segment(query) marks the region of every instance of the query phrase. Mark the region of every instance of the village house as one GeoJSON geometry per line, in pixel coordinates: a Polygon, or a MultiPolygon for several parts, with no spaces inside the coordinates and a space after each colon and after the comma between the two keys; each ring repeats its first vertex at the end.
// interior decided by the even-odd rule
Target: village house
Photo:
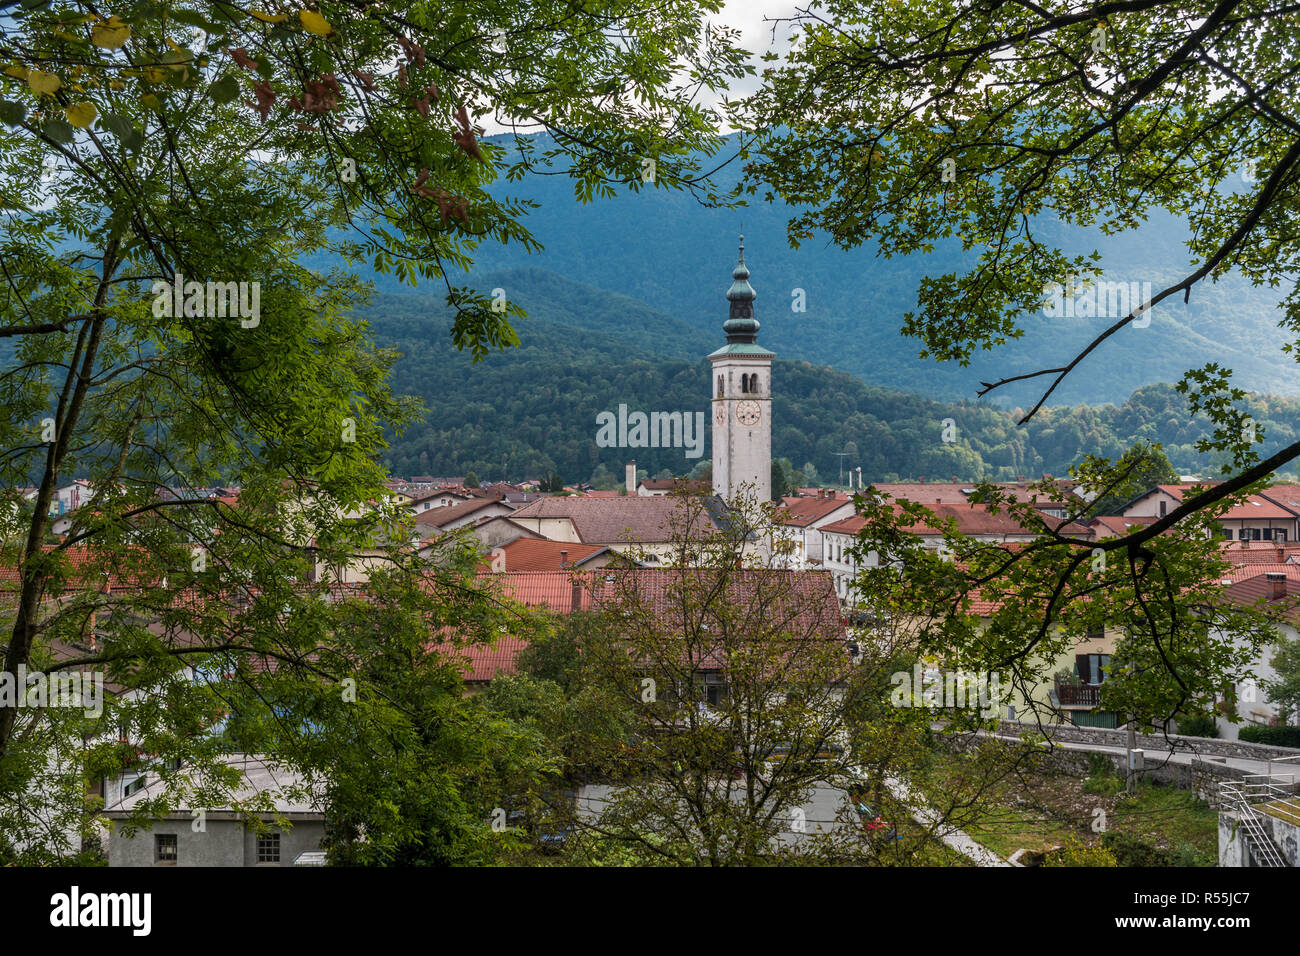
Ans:
{"type": "MultiPolygon", "coordinates": [[[[257,824],[253,824],[229,806],[211,807],[201,803],[181,803],[149,828],[128,833],[120,824],[130,819],[132,809],[140,802],[158,796],[162,785],[156,776],[141,776],[129,793],[105,807],[103,814],[116,825],[109,831],[107,854],[110,867],[195,866],[249,867],[254,866],[323,865],[321,845],[325,834],[325,815],[318,807],[321,797],[300,795],[305,783],[298,773],[274,766],[266,757],[232,753],[222,762],[243,773],[243,780],[234,795],[236,801],[245,801],[262,794],[271,799],[271,811],[256,814],[257,824]]],[[[195,784],[204,782],[196,776],[195,784]]]]}
{"type": "MultiPolygon", "coordinates": [[[[1297,541],[1297,523],[1300,519],[1300,511],[1281,503],[1277,499],[1288,500],[1293,496],[1286,490],[1295,486],[1276,486],[1279,490],[1271,490],[1250,496],[1244,501],[1231,507],[1217,519],[1226,540],[1280,542],[1297,541]]],[[[1159,484],[1118,508],[1118,514],[1125,518],[1145,518],[1159,519],[1183,504],[1193,489],[1214,484],[1214,482],[1199,483],[1159,484]]]]}
{"type": "MultiPolygon", "coordinates": [[[[923,547],[937,549],[943,547],[943,529],[937,524],[951,518],[959,532],[978,541],[1003,544],[1031,542],[1044,532],[1041,528],[1022,526],[1016,518],[1001,510],[995,513],[985,504],[951,504],[938,502],[923,504],[936,516],[936,526],[918,523],[907,526],[902,530],[920,537],[923,547]]],[[[879,558],[873,550],[861,561],[851,552],[857,543],[857,535],[866,524],[866,519],[857,514],[825,524],[820,530],[824,540],[823,565],[833,576],[837,592],[846,605],[855,605],[860,599],[853,586],[861,567],[875,567],[879,558]]],[[[1048,515],[1040,512],[1043,528],[1050,528],[1062,535],[1088,541],[1093,539],[1093,531],[1084,525],[1048,515]]]]}
{"type": "Polygon", "coordinates": [[[789,550],[784,559],[786,568],[797,569],[823,564],[824,559],[824,541],[822,529],[855,513],[855,506],[851,497],[841,492],[820,489],[815,497],[785,497],[777,512],[775,537],[789,550]]]}
{"type": "Polygon", "coordinates": [[[479,520],[507,515],[515,511],[514,507],[501,499],[483,497],[475,498],[444,507],[435,507],[418,514],[415,521],[416,529],[420,540],[468,526],[479,520]]]}
{"type": "MultiPolygon", "coordinates": [[[[1300,563],[1261,563],[1247,562],[1234,567],[1226,573],[1221,582],[1223,599],[1240,604],[1264,608],[1275,623],[1283,640],[1296,640],[1300,635],[1300,563]]],[[[1227,721],[1222,714],[1216,716],[1220,737],[1226,739],[1238,739],[1242,723],[1265,725],[1276,723],[1300,723],[1300,713],[1285,714],[1279,706],[1269,702],[1265,692],[1265,685],[1279,677],[1271,662],[1278,648],[1275,643],[1263,648],[1252,664],[1250,677],[1235,685],[1235,712],[1241,722],[1227,721]]]]}

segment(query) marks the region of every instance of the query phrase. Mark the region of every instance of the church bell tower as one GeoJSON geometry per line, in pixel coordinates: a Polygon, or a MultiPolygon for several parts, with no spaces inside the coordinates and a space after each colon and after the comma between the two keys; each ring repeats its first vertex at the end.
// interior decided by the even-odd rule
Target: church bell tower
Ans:
{"type": "Polygon", "coordinates": [[[750,273],[745,263],[743,240],[741,235],[738,262],[733,272],[733,282],[726,296],[730,304],[729,317],[722,327],[728,344],[710,354],[713,422],[712,441],[712,492],[729,501],[742,493],[754,500],[765,503],[771,499],[771,364],[775,354],[755,343],[760,324],[754,317],[755,292],[748,280],[750,273]]]}

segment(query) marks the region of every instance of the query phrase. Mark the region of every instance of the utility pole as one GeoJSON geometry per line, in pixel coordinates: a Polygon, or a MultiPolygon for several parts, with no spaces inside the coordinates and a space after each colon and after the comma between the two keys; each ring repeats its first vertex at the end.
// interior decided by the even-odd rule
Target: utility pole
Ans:
{"type": "Polygon", "coordinates": [[[1131,715],[1127,725],[1128,729],[1127,749],[1128,753],[1127,782],[1127,792],[1135,795],[1137,788],[1137,781],[1138,771],[1142,768],[1144,753],[1137,748],[1135,716],[1131,715]]]}
{"type": "Polygon", "coordinates": [[[843,458],[847,456],[848,452],[843,452],[839,453],[832,453],[840,458],[839,486],[843,486],[843,473],[844,465],[843,458]]]}

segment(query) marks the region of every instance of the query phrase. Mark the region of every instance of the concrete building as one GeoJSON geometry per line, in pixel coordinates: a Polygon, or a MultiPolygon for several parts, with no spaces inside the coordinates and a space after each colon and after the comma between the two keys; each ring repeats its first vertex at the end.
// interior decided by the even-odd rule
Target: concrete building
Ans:
{"type": "Polygon", "coordinates": [[[274,812],[260,815],[263,827],[252,825],[230,807],[207,807],[183,805],[145,829],[127,835],[121,826],[138,802],[157,796],[164,790],[158,776],[147,772],[125,787],[126,794],[105,808],[104,813],[114,824],[109,835],[107,853],[110,867],[190,866],[289,866],[306,854],[319,854],[324,834],[324,813],[292,791],[304,783],[296,773],[271,767],[264,758],[253,755],[234,754],[225,762],[245,774],[243,783],[233,796],[241,802],[260,794],[270,795],[274,812]]]}

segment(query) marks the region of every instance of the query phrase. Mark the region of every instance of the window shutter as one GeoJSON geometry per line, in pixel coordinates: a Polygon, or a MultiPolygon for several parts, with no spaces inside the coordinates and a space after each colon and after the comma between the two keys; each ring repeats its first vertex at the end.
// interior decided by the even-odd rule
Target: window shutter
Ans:
{"type": "Polygon", "coordinates": [[[1076,654],[1076,668],[1080,681],[1084,684],[1092,684],[1089,654],[1076,654]]]}

